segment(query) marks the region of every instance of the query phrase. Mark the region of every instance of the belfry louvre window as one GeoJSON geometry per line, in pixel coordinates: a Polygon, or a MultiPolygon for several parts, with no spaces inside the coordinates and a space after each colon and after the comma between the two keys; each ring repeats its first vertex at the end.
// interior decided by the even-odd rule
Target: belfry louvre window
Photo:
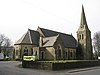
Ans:
{"type": "Polygon", "coordinates": [[[81,39],[81,35],[79,35],[79,39],[81,39]]]}
{"type": "Polygon", "coordinates": [[[82,33],[82,39],[84,39],[84,35],[82,33]]]}

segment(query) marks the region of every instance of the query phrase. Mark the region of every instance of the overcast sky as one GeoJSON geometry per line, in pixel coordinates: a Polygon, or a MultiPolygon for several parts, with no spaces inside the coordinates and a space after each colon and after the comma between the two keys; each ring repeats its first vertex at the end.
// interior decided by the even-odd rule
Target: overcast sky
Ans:
{"type": "Polygon", "coordinates": [[[0,0],[0,34],[4,34],[12,40],[14,44],[26,31],[27,33],[28,28],[31,29],[36,30],[38,26],[44,28],[56,31],[62,32],[67,34],[71,34],[71,32],[76,39],[76,32],[78,29],[80,25],[80,21],[81,15],[82,3],[84,6],[85,12],[88,26],[91,31],[92,35],[92,39],[93,38],[93,34],[98,31],[100,31],[100,0],[0,0]]]}

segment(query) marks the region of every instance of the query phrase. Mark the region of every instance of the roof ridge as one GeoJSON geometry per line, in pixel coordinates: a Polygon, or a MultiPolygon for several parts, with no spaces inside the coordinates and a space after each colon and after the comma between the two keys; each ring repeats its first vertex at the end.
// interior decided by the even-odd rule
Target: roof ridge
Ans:
{"type": "Polygon", "coordinates": [[[31,35],[30,30],[28,30],[30,42],[32,43],[32,39],[31,35]]]}
{"type": "Polygon", "coordinates": [[[61,32],[56,31],[48,29],[38,27],[41,29],[44,29],[50,31],[60,34],[62,34],[72,36],[72,35],[61,32]]]}
{"type": "Polygon", "coordinates": [[[56,36],[52,36],[44,37],[45,38],[56,37],[58,37],[58,35],[54,35],[56,36]]]}
{"type": "Polygon", "coordinates": [[[14,44],[21,43],[23,41],[27,33],[27,32],[23,34],[23,36],[14,44]]]}
{"type": "Polygon", "coordinates": [[[35,31],[37,30],[28,29],[28,31],[35,31]]]}

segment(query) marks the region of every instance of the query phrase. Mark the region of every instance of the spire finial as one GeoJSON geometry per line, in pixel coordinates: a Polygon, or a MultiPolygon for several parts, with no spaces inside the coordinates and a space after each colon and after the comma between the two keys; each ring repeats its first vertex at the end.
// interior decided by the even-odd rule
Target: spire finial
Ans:
{"type": "Polygon", "coordinates": [[[86,16],[85,17],[84,7],[82,3],[82,8],[81,19],[80,25],[82,26],[87,25],[86,16]]]}

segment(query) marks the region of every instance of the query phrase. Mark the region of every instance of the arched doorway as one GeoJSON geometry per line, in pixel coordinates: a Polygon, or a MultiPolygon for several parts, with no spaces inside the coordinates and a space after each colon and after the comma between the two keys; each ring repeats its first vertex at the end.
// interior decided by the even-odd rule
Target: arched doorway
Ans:
{"type": "Polygon", "coordinates": [[[41,55],[41,59],[44,60],[44,52],[42,50],[41,55]]]}

